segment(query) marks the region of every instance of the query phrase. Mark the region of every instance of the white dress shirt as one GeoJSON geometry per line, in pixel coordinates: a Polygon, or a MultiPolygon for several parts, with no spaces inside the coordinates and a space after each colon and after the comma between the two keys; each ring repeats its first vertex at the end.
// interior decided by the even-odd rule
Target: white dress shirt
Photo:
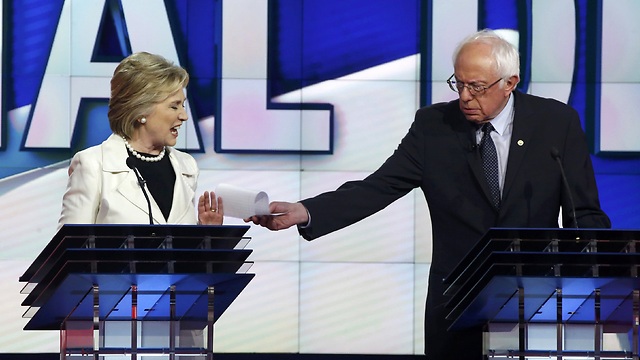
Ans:
{"type": "MultiPolygon", "coordinates": [[[[510,95],[508,102],[502,111],[493,119],[490,122],[496,130],[489,133],[496,147],[498,161],[499,185],[501,194],[504,187],[504,183],[510,143],[513,129],[514,109],[514,96],[510,95]]],[[[479,145],[483,135],[483,133],[480,127],[476,132],[476,143],[479,145]]]]}

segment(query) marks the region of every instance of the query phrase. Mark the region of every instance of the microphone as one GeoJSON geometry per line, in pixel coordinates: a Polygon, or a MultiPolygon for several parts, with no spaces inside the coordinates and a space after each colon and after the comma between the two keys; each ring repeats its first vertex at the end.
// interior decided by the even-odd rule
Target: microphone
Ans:
{"type": "Polygon", "coordinates": [[[135,159],[133,156],[129,156],[126,161],[127,166],[132,169],[137,178],[140,187],[142,191],[147,202],[148,207],[149,219],[149,224],[152,225],[154,224],[152,214],[151,203],[148,195],[145,188],[146,181],[143,179],[135,165],[135,159]]]}
{"type": "Polygon", "coordinates": [[[561,157],[558,149],[552,146],[551,149],[551,155],[554,160],[558,163],[560,170],[563,182],[568,194],[569,199],[571,208],[571,213],[574,220],[574,226],[577,230],[579,228],[575,210],[575,205],[573,199],[571,190],[567,180],[561,160],[561,157]]]}
{"type": "Polygon", "coordinates": [[[467,144],[467,151],[470,152],[475,152],[478,150],[479,146],[476,133],[477,133],[477,125],[472,126],[474,130],[469,132],[469,140],[467,144]]]}

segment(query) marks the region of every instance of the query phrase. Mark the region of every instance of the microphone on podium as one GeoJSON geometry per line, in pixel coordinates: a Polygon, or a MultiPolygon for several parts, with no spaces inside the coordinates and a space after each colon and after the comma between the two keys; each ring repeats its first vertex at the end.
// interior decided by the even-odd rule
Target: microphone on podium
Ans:
{"type": "Polygon", "coordinates": [[[551,155],[554,160],[558,163],[560,170],[562,179],[569,198],[571,209],[571,214],[573,218],[574,222],[574,227],[578,230],[578,221],[576,215],[575,207],[570,186],[569,186],[561,159],[560,153],[556,147],[551,147],[551,155]]]}
{"type": "Polygon", "coordinates": [[[145,188],[146,181],[143,179],[135,165],[135,156],[129,156],[126,161],[127,166],[132,169],[137,178],[140,187],[144,195],[147,202],[148,208],[149,220],[149,224],[152,225],[154,224],[152,214],[151,203],[148,195],[145,188]]]}

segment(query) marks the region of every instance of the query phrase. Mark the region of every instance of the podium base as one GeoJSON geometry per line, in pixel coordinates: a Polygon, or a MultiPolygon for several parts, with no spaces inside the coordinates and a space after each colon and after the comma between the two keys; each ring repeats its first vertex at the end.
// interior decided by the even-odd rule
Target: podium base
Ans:
{"type": "Polygon", "coordinates": [[[199,322],[179,321],[101,321],[98,330],[94,331],[92,321],[68,321],[66,325],[66,330],[61,331],[61,360],[81,359],[86,360],[88,356],[103,360],[145,359],[190,360],[206,360],[211,359],[213,354],[212,347],[207,346],[209,329],[206,323],[199,322]]]}
{"type": "Polygon", "coordinates": [[[60,333],[61,360],[92,357],[97,360],[119,360],[130,359],[135,360],[148,358],[174,360],[213,360],[214,288],[210,285],[204,293],[190,294],[206,300],[206,313],[194,318],[176,316],[179,307],[191,308],[194,304],[190,301],[185,303],[178,301],[181,297],[174,284],[164,291],[141,291],[139,285],[132,285],[127,293],[119,301],[119,306],[106,308],[112,309],[103,315],[101,311],[101,299],[111,299],[102,292],[97,284],[87,296],[93,300],[93,319],[77,319],[72,316],[63,322],[60,333]]]}
{"type": "Polygon", "coordinates": [[[630,328],[628,332],[612,332],[602,333],[599,326],[592,324],[563,324],[559,326],[554,323],[527,323],[522,330],[524,331],[524,345],[521,349],[521,325],[511,323],[490,323],[484,334],[484,348],[485,358],[495,360],[532,359],[561,359],[584,360],[625,359],[637,359],[633,354],[633,332],[630,328]]]}

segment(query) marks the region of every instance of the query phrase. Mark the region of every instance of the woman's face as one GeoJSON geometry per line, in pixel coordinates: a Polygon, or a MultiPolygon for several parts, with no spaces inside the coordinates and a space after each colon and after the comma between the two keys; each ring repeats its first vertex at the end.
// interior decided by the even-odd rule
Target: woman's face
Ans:
{"type": "Polygon", "coordinates": [[[186,98],[183,90],[178,90],[163,101],[154,105],[150,114],[146,118],[146,123],[137,128],[137,137],[136,142],[153,153],[157,151],[161,151],[164,146],[175,146],[177,140],[179,129],[183,122],[188,119],[185,104],[186,98]]]}

